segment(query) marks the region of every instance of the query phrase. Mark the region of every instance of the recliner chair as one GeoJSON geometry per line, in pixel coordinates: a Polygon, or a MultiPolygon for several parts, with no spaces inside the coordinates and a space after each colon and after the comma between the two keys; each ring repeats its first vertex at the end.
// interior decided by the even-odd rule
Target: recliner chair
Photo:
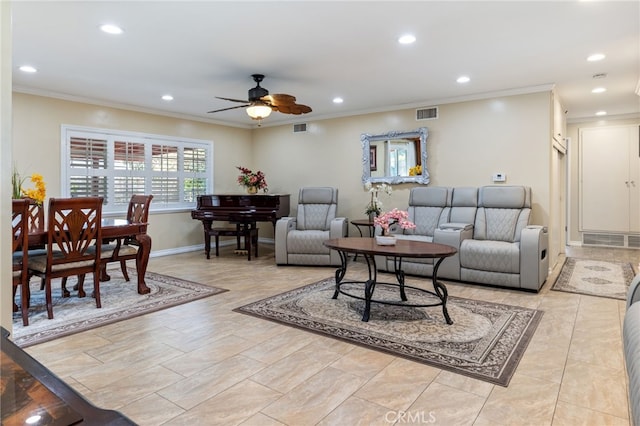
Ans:
{"type": "Polygon", "coordinates": [[[338,189],[329,187],[309,187],[300,189],[296,217],[283,217],[276,223],[275,238],[275,249],[276,265],[314,265],[341,266],[341,261],[337,252],[326,247],[323,242],[329,239],[348,237],[348,219],[343,217],[336,217],[338,194],[338,189]]]}
{"type": "Polygon", "coordinates": [[[460,259],[460,280],[538,291],[548,276],[548,233],[545,227],[529,225],[531,209],[531,188],[522,186],[486,186],[479,189],[477,210],[473,230],[473,238],[463,239],[458,247],[460,259]]]}

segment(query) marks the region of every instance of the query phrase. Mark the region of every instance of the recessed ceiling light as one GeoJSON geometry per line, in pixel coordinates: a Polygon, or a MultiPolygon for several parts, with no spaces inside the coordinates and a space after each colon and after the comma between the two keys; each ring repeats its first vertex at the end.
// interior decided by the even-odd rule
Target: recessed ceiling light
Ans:
{"type": "Polygon", "coordinates": [[[602,93],[606,92],[606,88],[602,87],[597,87],[592,90],[592,93],[602,93]]]}
{"type": "Polygon", "coordinates": [[[162,99],[166,101],[172,101],[174,99],[172,95],[166,94],[162,96],[162,99]]]}
{"type": "Polygon", "coordinates": [[[605,111],[599,111],[594,114],[597,116],[602,116],[607,115],[607,112],[605,111]]]}
{"type": "Polygon", "coordinates": [[[471,79],[467,76],[459,76],[456,81],[459,83],[463,84],[464,83],[468,83],[470,80],[471,79]]]}
{"type": "Polygon", "coordinates": [[[28,65],[24,65],[19,67],[20,71],[27,73],[36,73],[37,71],[37,69],[32,66],[28,65]]]}
{"type": "Polygon", "coordinates": [[[603,60],[606,56],[604,54],[600,53],[595,53],[597,54],[593,54],[587,57],[587,61],[592,62],[603,60]]]}
{"type": "Polygon", "coordinates": [[[344,102],[343,98],[339,97],[335,97],[333,100],[333,103],[338,104],[340,104],[344,102]]]}
{"type": "Polygon", "coordinates": [[[104,32],[110,34],[116,35],[124,33],[123,32],[123,30],[119,27],[115,25],[109,24],[105,24],[99,27],[104,32]]]}
{"type": "Polygon", "coordinates": [[[399,36],[398,42],[401,44],[411,44],[415,42],[416,41],[416,37],[415,36],[410,34],[407,34],[400,37],[399,36]]]}

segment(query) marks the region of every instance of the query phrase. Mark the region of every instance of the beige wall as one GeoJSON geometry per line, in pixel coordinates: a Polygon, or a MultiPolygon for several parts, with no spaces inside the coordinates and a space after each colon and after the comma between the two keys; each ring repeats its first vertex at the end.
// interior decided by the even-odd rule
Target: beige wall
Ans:
{"type": "Polygon", "coordinates": [[[567,129],[567,135],[570,140],[568,148],[570,173],[568,185],[569,189],[569,215],[568,222],[569,232],[568,239],[570,244],[580,244],[582,240],[582,233],[578,231],[579,225],[579,151],[579,132],[581,128],[603,127],[627,125],[640,125],[640,118],[632,118],[628,119],[602,119],[592,121],[568,124],[567,129]]]}
{"type": "MultiPolygon", "coordinates": [[[[339,188],[339,215],[354,219],[363,217],[368,196],[361,182],[362,173],[360,136],[363,132],[374,134],[397,130],[412,130],[422,126],[429,127],[429,136],[427,141],[428,163],[432,186],[478,186],[492,184],[491,174],[502,171],[507,177],[507,184],[531,185],[533,192],[533,223],[547,225],[549,208],[550,120],[550,91],[485,100],[439,105],[439,119],[416,122],[413,109],[308,122],[308,132],[293,134],[292,124],[254,129],[241,129],[24,94],[15,93],[13,102],[15,162],[24,174],[36,172],[43,174],[48,185],[48,196],[60,195],[60,125],[65,124],[212,140],[214,144],[215,192],[238,192],[235,166],[240,165],[266,172],[270,193],[290,193],[293,201],[291,214],[295,214],[298,189],[304,186],[334,186],[339,188]]],[[[168,252],[202,244],[200,223],[191,220],[189,212],[151,215],[150,230],[154,252],[168,252]]],[[[406,207],[410,184],[395,186],[391,197],[383,200],[386,207],[406,207]]],[[[271,226],[261,226],[261,238],[274,238],[271,226]]]]}
{"type": "MultiPolygon", "coordinates": [[[[264,170],[272,191],[291,193],[295,205],[299,187],[318,185],[335,186],[339,188],[339,214],[352,219],[363,218],[368,196],[361,182],[362,173],[360,135],[364,133],[376,134],[396,130],[411,130],[424,126],[430,130],[427,142],[428,164],[432,186],[479,186],[492,184],[491,177],[494,172],[504,172],[507,176],[506,184],[527,185],[533,188],[533,223],[547,225],[549,211],[550,125],[550,92],[546,92],[469,102],[439,105],[439,119],[416,122],[414,109],[319,121],[309,121],[307,133],[293,133],[291,125],[261,128],[254,131],[254,164],[264,170]]],[[[406,207],[410,184],[396,185],[390,199],[382,194],[382,202],[389,207],[406,207]]]]}

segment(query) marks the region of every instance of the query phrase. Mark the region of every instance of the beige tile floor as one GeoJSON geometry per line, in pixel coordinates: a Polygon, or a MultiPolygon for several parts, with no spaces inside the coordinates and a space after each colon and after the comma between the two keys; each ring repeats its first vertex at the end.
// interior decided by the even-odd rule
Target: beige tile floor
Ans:
{"type": "MultiPolygon", "coordinates": [[[[231,290],[219,295],[28,348],[27,351],[98,406],[119,410],[141,425],[384,425],[425,424],[460,425],[629,425],[627,386],[621,343],[621,328],[625,302],[548,290],[560,268],[556,268],[539,294],[453,283],[448,285],[450,294],[536,308],[546,312],[508,388],[498,386],[322,336],[237,313],[231,310],[252,301],[334,275],[334,267],[275,267],[272,245],[260,244],[261,256],[251,262],[223,247],[221,257],[208,260],[199,252],[150,259],[149,270],[224,288],[231,290]]],[[[567,255],[629,261],[640,264],[640,250],[568,248],[567,255]]],[[[365,275],[364,263],[350,263],[350,274],[365,275]]]]}

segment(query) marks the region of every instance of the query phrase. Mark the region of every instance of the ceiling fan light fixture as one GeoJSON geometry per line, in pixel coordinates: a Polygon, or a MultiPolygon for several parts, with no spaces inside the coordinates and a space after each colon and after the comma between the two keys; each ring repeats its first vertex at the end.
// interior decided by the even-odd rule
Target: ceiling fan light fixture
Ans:
{"type": "Polygon", "coordinates": [[[264,104],[257,103],[246,108],[246,112],[252,119],[256,120],[260,120],[266,118],[270,115],[272,111],[271,107],[264,104]]]}

